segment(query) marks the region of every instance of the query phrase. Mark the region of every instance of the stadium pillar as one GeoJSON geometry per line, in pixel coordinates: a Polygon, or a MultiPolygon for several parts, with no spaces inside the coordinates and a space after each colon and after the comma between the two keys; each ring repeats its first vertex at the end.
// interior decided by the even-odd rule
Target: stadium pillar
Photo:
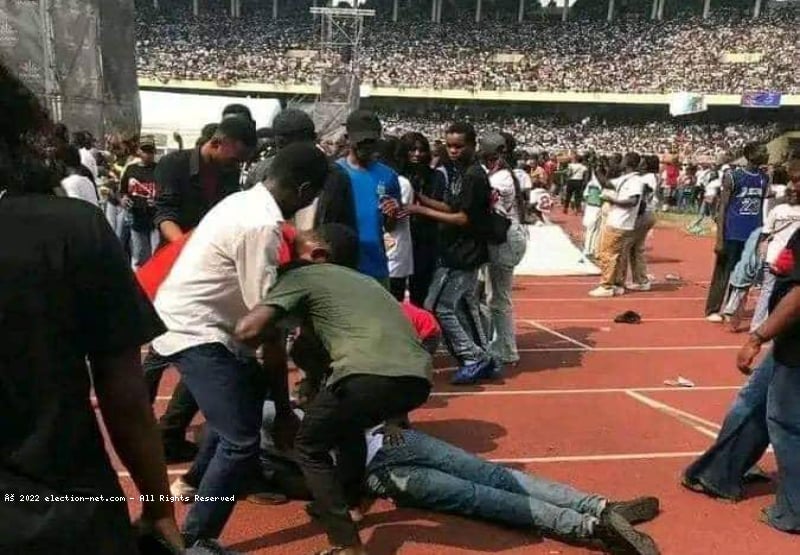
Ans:
{"type": "Polygon", "coordinates": [[[431,17],[431,22],[436,22],[437,8],[438,0],[432,0],[431,17]]]}
{"type": "Polygon", "coordinates": [[[660,2],[658,8],[658,12],[657,17],[659,21],[663,21],[664,16],[665,4],[665,0],[660,0],[660,2]]]}
{"type": "Polygon", "coordinates": [[[274,20],[278,18],[278,0],[273,0],[272,7],[272,19],[274,20]]]}
{"type": "Polygon", "coordinates": [[[199,0],[193,0],[193,14],[195,17],[199,16],[199,0]]]}
{"type": "Polygon", "coordinates": [[[705,0],[703,14],[703,19],[707,19],[710,15],[711,9],[711,0],[705,0]]]}
{"type": "Polygon", "coordinates": [[[154,10],[159,10],[159,1],[157,0],[153,0],[153,6],[154,10]]]}
{"type": "Polygon", "coordinates": [[[443,1],[445,0],[438,0],[437,4],[436,13],[436,23],[441,23],[442,14],[443,8],[443,1]]]}
{"type": "Polygon", "coordinates": [[[656,19],[658,11],[658,6],[660,2],[660,0],[653,0],[653,2],[651,12],[651,19],[656,19]]]}
{"type": "Polygon", "coordinates": [[[478,23],[481,21],[482,9],[482,0],[476,0],[475,22],[478,23]]]}
{"type": "Polygon", "coordinates": [[[523,22],[525,15],[525,0],[519,0],[518,15],[518,22],[521,23],[523,22]]]}
{"type": "Polygon", "coordinates": [[[562,11],[562,21],[566,22],[568,20],[569,16],[569,0],[564,0],[564,5],[562,11]]]}
{"type": "Polygon", "coordinates": [[[608,7],[607,19],[609,22],[613,21],[615,13],[615,1],[613,0],[609,0],[608,7]]]}
{"type": "Polygon", "coordinates": [[[394,0],[393,3],[392,17],[392,21],[396,23],[398,21],[399,1],[400,0],[394,0]]]}
{"type": "Polygon", "coordinates": [[[232,18],[236,18],[236,0],[230,0],[230,14],[232,18]]]}
{"type": "Polygon", "coordinates": [[[762,0],[756,0],[755,3],[753,14],[753,18],[755,19],[760,17],[762,6],[762,0]]]}

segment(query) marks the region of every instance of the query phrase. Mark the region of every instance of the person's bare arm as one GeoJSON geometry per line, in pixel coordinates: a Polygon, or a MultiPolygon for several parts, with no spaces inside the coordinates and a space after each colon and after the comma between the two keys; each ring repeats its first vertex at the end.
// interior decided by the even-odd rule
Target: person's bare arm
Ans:
{"type": "Polygon", "coordinates": [[[456,212],[445,212],[420,205],[410,205],[407,211],[411,214],[418,214],[442,223],[463,227],[469,224],[469,219],[466,213],[462,211],[456,212]]]}
{"type": "Polygon", "coordinates": [[[275,321],[277,314],[277,309],[271,306],[263,305],[258,305],[245,316],[237,322],[235,330],[235,338],[240,342],[255,349],[261,345],[266,337],[268,327],[275,321]]]}
{"type": "Polygon", "coordinates": [[[272,399],[276,408],[276,418],[273,428],[273,437],[278,449],[287,449],[291,447],[300,422],[292,410],[289,394],[288,375],[288,359],[286,351],[285,335],[282,330],[274,325],[280,312],[273,306],[259,305],[237,323],[235,334],[237,340],[252,347],[262,346],[262,364],[267,374],[272,399]]]}
{"type": "Polygon", "coordinates": [[[159,230],[165,239],[169,242],[174,242],[179,240],[185,235],[181,229],[175,222],[171,221],[162,221],[159,225],[159,230]]]}
{"type": "Polygon", "coordinates": [[[151,496],[152,501],[145,501],[142,505],[142,520],[153,526],[173,546],[183,548],[183,542],[175,521],[174,504],[168,500],[170,495],[161,437],[149,402],[141,364],[139,348],[131,348],[122,353],[107,355],[98,355],[90,357],[95,390],[99,407],[113,446],[141,494],[151,496]]]}
{"type": "Polygon", "coordinates": [[[737,355],[737,365],[740,371],[748,375],[752,372],[752,363],[760,351],[761,345],[772,340],[800,320],[800,286],[795,285],[778,304],[770,314],[767,320],[754,332],[750,336],[737,355]]]}
{"type": "Polygon", "coordinates": [[[441,201],[436,200],[422,193],[417,193],[416,198],[419,203],[424,206],[442,212],[451,212],[451,208],[445,203],[441,201]]]}

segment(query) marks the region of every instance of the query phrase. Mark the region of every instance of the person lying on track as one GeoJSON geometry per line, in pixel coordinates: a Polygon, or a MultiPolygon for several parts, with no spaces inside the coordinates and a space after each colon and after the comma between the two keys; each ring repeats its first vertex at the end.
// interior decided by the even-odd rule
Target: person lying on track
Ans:
{"type": "MultiPolygon", "coordinates": [[[[358,522],[376,497],[390,499],[399,507],[409,507],[472,518],[539,533],[570,542],[593,544],[611,553],[655,555],[659,552],[653,539],[631,526],[654,519],[659,514],[659,500],[654,497],[642,497],[634,500],[614,502],[601,495],[585,493],[566,485],[490,462],[421,431],[389,423],[366,431],[367,448],[365,482],[367,500],[350,514],[358,522]]],[[[290,454],[276,449],[268,433],[263,433],[262,452],[266,483],[271,490],[295,499],[312,499],[299,469],[290,454]]],[[[269,402],[265,406],[264,431],[270,430],[273,411],[269,402]]],[[[313,502],[306,508],[310,516],[318,519],[319,512],[313,502]]]]}
{"type": "MultiPolygon", "coordinates": [[[[331,373],[325,386],[306,407],[306,416],[295,439],[295,452],[332,547],[324,552],[330,554],[361,555],[366,553],[347,507],[359,501],[366,447],[362,431],[395,416],[406,414],[427,401],[432,382],[432,361],[397,301],[379,282],[352,269],[327,262],[330,249],[318,231],[307,231],[298,235],[295,245],[297,260],[282,268],[277,281],[262,303],[236,324],[236,338],[246,344],[258,345],[264,333],[276,329],[284,317],[299,318],[308,329],[312,329],[329,354],[331,373]],[[335,467],[330,455],[332,449],[337,449],[337,463],[335,467]]],[[[350,252],[357,252],[359,239],[351,232],[345,240],[350,252]]]]}

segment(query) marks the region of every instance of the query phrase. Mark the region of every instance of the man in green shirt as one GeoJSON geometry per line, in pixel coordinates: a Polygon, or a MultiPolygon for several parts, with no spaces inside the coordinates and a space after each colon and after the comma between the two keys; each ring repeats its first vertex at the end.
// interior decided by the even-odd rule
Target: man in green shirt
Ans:
{"type": "MultiPolygon", "coordinates": [[[[391,294],[373,279],[347,267],[327,263],[329,258],[341,260],[344,255],[331,256],[331,244],[345,244],[356,253],[358,248],[357,239],[353,234],[346,240],[327,240],[320,231],[302,232],[296,240],[295,248],[297,260],[284,268],[266,299],[237,325],[237,338],[244,343],[258,344],[264,332],[287,316],[301,318],[303,330],[312,330],[330,355],[331,372],[326,385],[308,405],[295,442],[297,458],[315,502],[315,506],[333,547],[329,553],[361,555],[366,553],[348,509],[358,505],[366,455],[364,430],[390,419],[401,417],[424,403],[430,392],[432,380],[432,361],[412,326],[391,294]],[[337,451],[336,469],[330,455],[331,449],[337,451]]],[[[345,232],[339,227],[332,232],[345,232]]]]}

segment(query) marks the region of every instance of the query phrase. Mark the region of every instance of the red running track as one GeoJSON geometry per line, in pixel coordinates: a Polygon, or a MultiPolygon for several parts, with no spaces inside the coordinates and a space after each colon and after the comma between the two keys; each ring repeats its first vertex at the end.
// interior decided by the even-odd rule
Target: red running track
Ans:
{"type": "MultiPolygon", "coordinates": [[[[703,303],[712,260],[711,239],[690,237],[678,230],[657,228],[649,251],[650,271],[660,279],[672,272],[684,278],[681,284],[664,284],[647,293],[637,293],[614,299],[591,300],[585,295],[594,285],[594,278],[520,278],[514,292],[522,362],[499,383],[457,389],[447,384],[451,361],[439,359],[436,391],[427,405],[413,416],[416,423],[422,429],[486,457],[617,499],[649,494],[660,496],[664,512],[654,521],[642,527],[656,539],[665,555],[784,555],[797,551],[797,539],[774,531],[757,520],[761,509],[772,501],[772,485],[759,486],[739,505],[724,504],[684,491],[678,483],[681,470],[710,443],[742,379],[734,367],[735,349],[743,339],[703,320],[703,303]],[[630,308],[642,314],[643,324],[635,326],[613,324],[613,316],[630,308]],[[681,375],[697,384],[693,389],[675,389],[662,383],[681,375]]],[[[584,554],[592,551],[538,538],[533,534],[454,517],[395,508],[386,502],[377,504],[366,520],[361,533],[372,555],[402,555],[488,553],[537,555],[584,554]]],[[[223,536],[223,543],[242,552],[281,555],[307,554],[326,546],[321,530],[306,517],[301,502],[270,508],[240,502],[223,536]]],[[[137,495],[129,478],[122,473],[121,480],[129,496],[137,495]]],[[[164,380],[161,395],[167,397],[174,384],[174,376],[164,380]]],[[[769,455],[762,463],[768,471],[775,472],[774,460],[769,455]]],[[[166,401],[160,398],[155,409],[160,413],[166,401]]],[[[131,513],[138,514],[138,502],[131,502],[131,513]]],[[[180,474],[180,467],[172,467],[171,475],[180,474]]],[[[178,507],[181,519],[186,508],[178,507]]]]}

